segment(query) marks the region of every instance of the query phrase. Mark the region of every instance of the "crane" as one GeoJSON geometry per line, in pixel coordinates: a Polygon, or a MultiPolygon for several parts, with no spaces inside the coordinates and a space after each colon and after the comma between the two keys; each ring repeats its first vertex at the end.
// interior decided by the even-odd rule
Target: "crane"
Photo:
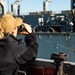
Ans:
{"type": "Polygon", "coordinates": [[[0,15],[2,15],[6,14],[6,5],[5,0],[0,0],[0,15]]]}
{"type": "Polygon", "coordinates": [[[51,0],[47,0],[43,2],[43,10],[46,11],[48,5],[51,0]]]}
{"type": "Polygon", "coordinates": [[[20,4],[19,4],[21,0],[16,0],[11,6],[11,11],[13,14],[14,15],[15,15],[16,9],[17,6],[18,8],[18,16],[20,14],[19,10],[20,12],[20,4]]]}

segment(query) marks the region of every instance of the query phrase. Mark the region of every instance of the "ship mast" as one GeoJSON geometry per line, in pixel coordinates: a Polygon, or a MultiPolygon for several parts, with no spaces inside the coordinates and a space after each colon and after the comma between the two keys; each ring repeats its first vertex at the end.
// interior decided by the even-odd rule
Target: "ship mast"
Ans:
{"type": "Polygon", "coordinates": [[[47,0],[43,2],[43,11],[46,11],[47,9],[48,3],[49,5],[50,0],[47,0]]]}

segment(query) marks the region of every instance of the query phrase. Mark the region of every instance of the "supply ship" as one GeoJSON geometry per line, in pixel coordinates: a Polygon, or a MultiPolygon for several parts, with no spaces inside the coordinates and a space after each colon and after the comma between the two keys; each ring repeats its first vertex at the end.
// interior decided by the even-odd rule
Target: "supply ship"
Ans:
{"type": "MultiPolygon", "coordinates": [[[[29,62],[28,65],[29,66],[21,65],[20,70],[19,72],[24,73],[25,70],[27,74],[28,75],[75,75],[75,0],[71,0],[71,10],[65,10],[60,12],[62,13],[54,13],[51,11],[47,11],[46,8],[48,3],[49,5],[50,0],[47,0],[43,2],[43,11],[37,12],[30,12],[29,15],[21,15],[20,12],[20,0],[16,0],[13,5],[12,3],[11,6],[11,11],[10,13],[15,17],[20,17],[22,18],[24,22],[28,23],[32,28],[33,29],[33,33],[36,35],[38,44],[39,44],[38,54],[36,60],[32,62],[29,62]],[[16,6],[15,8],[16,5],[17,7],[17,15],[15,15],[16,6]]],[[[6,3],[5,0],[0,0],[0,16],[4,15],[5,14],[10,12],[6,12],[6,5],[5,7],[6,3]]],[[[22,40],[24,36],[19,34],[17,38],[22,38],[22,40]]]]}

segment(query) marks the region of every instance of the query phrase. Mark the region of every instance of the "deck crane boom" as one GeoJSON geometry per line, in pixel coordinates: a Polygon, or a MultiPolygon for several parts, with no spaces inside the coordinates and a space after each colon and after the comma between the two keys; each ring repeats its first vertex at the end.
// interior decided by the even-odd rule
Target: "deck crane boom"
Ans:
{"type": "Polygon", "coordinates": [[[21,0],[16,0],[11,6],[11,11],[13,14],[14,16],[16,12],[16,7],[18,7],[18,15],[20,15],[20,3],[19,5],[20,1],[21,0]]]}
{"type": "Polygon", "coordinates": [[[51,0],[47,0],[43,2],[43,10],[46,11],[48,5],[51,0]]]}

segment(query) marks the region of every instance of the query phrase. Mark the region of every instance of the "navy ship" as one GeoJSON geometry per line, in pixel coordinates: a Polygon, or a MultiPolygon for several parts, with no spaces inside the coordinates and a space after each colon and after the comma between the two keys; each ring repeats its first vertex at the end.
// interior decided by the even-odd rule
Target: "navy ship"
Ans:
{"type": "Polygon", "coordinates": [[[75,33],[73,32],[75,32],[74,17],[74,12],[75,14],[74,9],[74,0],[71,0],[71,10],[60,11],[62,12],[60,13],[53,13],[53,11],[48,11],[46,10],[46,6],[49,4],[50,0],[47,0],[43,2],[43,11],[37,12],[30,12],[29,15],[20,15],[20,7],[18,10],[18,15],[16,16],[20,16],[24,21],[25,22],[29,24],[30,24],[33,29],[33,33],[36,34],[38,43],[39,43],[39,49],[38,58],[50,59],[50,56],[53,52],[58,53],[56,52],[64,53],[68,54],[69,57],[67,61],[75,62],[75,56],[74,58],[75,54],[75,45],[74,47],[75,43],[75,37],[74,39],[75,33]]]}
{"type": "MultiPolygon", "coordinates": [[[[36,60],[34,62],[30,62],[27,67],[27,74],[30,75],[75,75],[75,1],[73,0],[71,0],[71,10],[60,11],[62,12],[60,13],[54,13],[51,11],[46,11],[46,6],[50,1],[51,0],[47,0],[43,2],[43,11],[39,12],[30,12],[29,15],[20,15],[20,3],[19,5],[20,0],[16,0],[11,6],[11,11],[10,13],[14,16],[17,17],[19,16],[20,17],[24,20],[23,21],[31,25],[32,29],[33,29],[33,33],[36,35],[38,44],[39,44],[38,54],[36,60]],[[16,10],[15,6],[17,6],[18,10],[17,8],[17,15],[15,15],[15,10],[16,10]]],[[[1,16],[5,14],[10,12],[7,12],[6,11],[5,1],[4,0],[0,0],[0,16],[1,16]]],[[[23,71],[25,70],[25,65],[21,65],[21,66],[20,70],[23,71]]],[[[22,38],[22,40],[24,36],[22,35],[21,35],[16,38],[22,38]]]]}

